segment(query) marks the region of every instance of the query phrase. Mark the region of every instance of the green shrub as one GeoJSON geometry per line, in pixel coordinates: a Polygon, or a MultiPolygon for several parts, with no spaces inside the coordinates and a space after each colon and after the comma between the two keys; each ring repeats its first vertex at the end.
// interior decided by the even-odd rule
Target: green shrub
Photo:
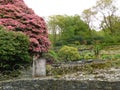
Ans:
{"type": "Polygon", "coordinates": [[[76,45],[80,45],[80,42],[78,41],[74,41],[75,46],[76,45]]]}
{"type": "Polygon", "coordinates": [[[19,68],[17,67],[13,67],[19,64],[21,65],[23,64],[27,64],[31,61],[28,50],[29,46],[29,38],[25,35],[22,33],[18,32],[8,31],[0,27],[0,71],[5,70],[11,70],[19,68]]]}
{"type": "Polygon", "coordinates": [[[95,58],[94,53],[90,52],[89,52],[84,55],[84,59],[94,59],[95,58]]]}
{"type": "Polygon", "coordinates": [[[100,58],[103,60],[110,60],[114,59],[113,55],[106,54],[102,54],[100,58]]]}
{"type": "Polygon", "coordinates": [[[120,54],[116,54],[115,56],[114,54],[114,59],[120,59],[120,54]]]}
{"type": "Polygon", "coordinates": [[[57,62],[58,58],[58,56],[56,52],[52,50],[49,50],[48,53],[45,53],[44,56],[47,60],[47,63],[50,64],[56,62],[57,62]]]}
{"type": "Polygon", "coordinates": [[[67,61],[78,60],[80,57],[79,53],[77,49],[78,48],[67,46],[62,47],[59,51],[58,54],[62,61],[67,61]]]}

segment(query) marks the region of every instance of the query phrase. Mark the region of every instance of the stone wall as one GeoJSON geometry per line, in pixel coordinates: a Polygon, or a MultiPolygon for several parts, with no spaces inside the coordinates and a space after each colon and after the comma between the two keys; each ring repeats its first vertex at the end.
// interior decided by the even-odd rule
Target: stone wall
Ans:
{"type": "Polygon", "coordinates": [[[20,80],[8,81],[0,82],[0,90],[120,90],[120,81],[115,82],[99,81],[73,81],[75,80],[71,81],[62,80],[46,79],[30,79],[26,80],[20,80]]]}

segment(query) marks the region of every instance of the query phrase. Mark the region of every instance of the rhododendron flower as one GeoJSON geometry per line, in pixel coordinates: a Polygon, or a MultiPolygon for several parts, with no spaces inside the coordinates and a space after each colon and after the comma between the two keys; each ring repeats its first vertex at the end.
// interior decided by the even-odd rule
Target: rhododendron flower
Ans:
{"type": "Polygon", "coordinates": [[[40,54],[48,51],[50,44],[50,42],[48,38],[48,34],[46,24],[43,18],[35,14],[33,10],[27,7],[25,3],[24,4],[23,0],[0,0],[0,25],[2,25],[9,29],[10,30],[16,31],[20,31],[24,33],[29,36],[30,40],[30,45],[29,50],[32,55],[34,55],[39,56],[40,54]]]}

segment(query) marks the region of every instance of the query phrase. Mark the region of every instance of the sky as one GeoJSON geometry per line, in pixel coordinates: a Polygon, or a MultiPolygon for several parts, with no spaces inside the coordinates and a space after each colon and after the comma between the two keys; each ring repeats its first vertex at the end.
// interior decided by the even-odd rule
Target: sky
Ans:
{"type": "MultiPolygon", "coordinates": [[[[24,0],[24,1],[27,5],[29,7],[33,9],[37,15],[44,17],[54,15],[59,15],[57,14],[61,15],[65,15],[64,14],[68,15],[72,15],[79,14],[79,15],[81,14],[83,10],[87,9],[95,5],[97,0],[24,0]]],[[[120,0],[115,0],[117,1],[117,5],[120,9],[120,4],[119,6],[120,0]]]]}
{"type": "MultiPolygon", "coordinates": [[[[48,16],[55,15],[74,15],[76,14],[81,15],[82,11],[86,9],[91,8],[91,7],[96,5],[96,1],[98,0],[24,0],[24,1],[28,7],[33,9],[36,14],[42,17],[44,17],[44,19],[47,19],[48,16]]],[[[101,22],[95,21],[93,23],[95,27],[95,29],[99,29],[99,23],[101,22]]],[[[119,9],[120,11],[120,7],[119,3],[120,5],[120,0],[116,0],[117,4],[116,2],[116,5],[119,9]]],[[[117,13],[120,15],[120,12],[117,13]]]]}
{"type": "Polygon", "coordinates": [[[61,15],[65,15],[63,14],[70,15],[81,14],[82,11],[91,7],[95,5],[96,1],[97,0],[24,0],[24,1],[27,5],[28,7],[32,8],[35,12],[37,14],[44,17],[54,15],[59,15],[57,14],[61,15]]]}
{"type": "MultiPolygon", "coordinates": [[[[48,16],[55,15],[74,15],[76,14],[81,15],[82,11],[86,9],[90,8],[95,5],[96,5],[96,1],[98,0],[24,0],[24,1],[28,7],[33,9],[36,14],[42,17],[44,17],[44,19],[48,17],[48,16]]],[[[94,21],[93,23],[95,27],[95,29],[99,29],[99,23],[98,21],[94,21]]],[[[116,2],[116,5],[119,9],[120,11],[120,7],[119,3],[120,5],[120,0],[116,0],[117,4],[116,2]]],[[[120,12],[117,13],[120,15],[120,12]]]]}

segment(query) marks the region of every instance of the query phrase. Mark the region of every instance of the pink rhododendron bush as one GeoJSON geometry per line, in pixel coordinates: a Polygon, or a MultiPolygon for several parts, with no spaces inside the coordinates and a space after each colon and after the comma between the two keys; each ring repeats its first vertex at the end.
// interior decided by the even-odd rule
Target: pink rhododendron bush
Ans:
{"type": "Polygon", "coordinates": [[[0,0],[0,25],[4,26],[9,30],[16,31],[20,31],[24,33],[29,36],[30,44],[29,50],[32,55],[40,56],[43,52],[47,52],[49,48],[50,44],[50,42],[48,38],[48,34],[46,24],[42,17],[39,16],[35,14],[33,10],[27,7],[25,3],[24,4],[23,0],[0,0]]]}

